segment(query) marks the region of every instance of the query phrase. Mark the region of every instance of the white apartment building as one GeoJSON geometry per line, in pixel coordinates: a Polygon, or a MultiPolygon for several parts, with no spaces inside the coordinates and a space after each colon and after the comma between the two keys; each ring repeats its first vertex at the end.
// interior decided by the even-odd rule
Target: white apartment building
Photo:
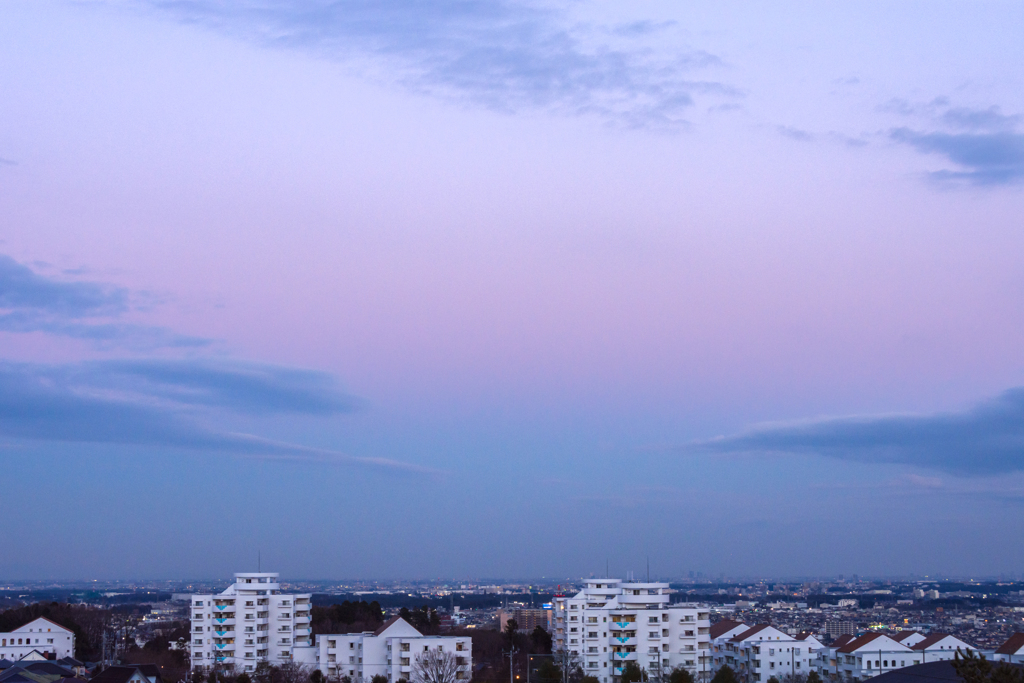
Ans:
{"type": "Polygon", "coordinates": [[[592,579],[573,597],[555,597],[553,608],[553,646],[556,652],[567,652],[578,659],[587,675],[595,676],[602,683],[617,683],[626,663],[631,661],[651,673],[665,673],[676,668],[685,668],[700,680],[708,680],[710,675],[710,616],[707,608],[669,603],[669,585],[665,583],[646,583],[626,582],[616,579],[592,579]]]}
{"type": "Polygon", "coordinates": [[[8,633],[0,633],[0,659],[17,661],[34,650],[45,655],[52,654],[55,660],[75,656],[75,636],[72,631],[42,617],[34,620],[8,633]]]}
{"type": "Polygon", "coordinates": [[[920,654],[922,663],[937,661],[953,660],[957,650],[964,652],[977,649],[954,636],[948,634],[934,632],[911,644],[904,640],[904,644],[908,644],[912,650],[920,654]]]}
{"type": "Polygon", "coordinates": [[[457,667],[456,677],[460,680],[469,680],[472,672],[472,640],[468,637],[440,636],[425,636],[405,620],[395,616],[375,631],[355,634],[317,635],[313,657],[308,651],[302,651],[300,663],[316,666],[330,681],[347,677],[353,681],[367,681],[377,675],[383,675],[393,683],[401,679],[413,680],[413,670],[417,657],[430,650],[453,653],[457,667]]]}
{"type": "Polygon", "coordinates": [[[235,573],[235,582],[219,595],[191,595],[191,655],[193,667],[207,669],[216,666],[225,670],[238,672],[253,671],[257,662],[266,661],[275,664],[310,657],[299,653],[302,649],[313,650],[310,623],[311,594],[286,594],[281,592],[278,573],[235,573]]]}
{"type": "Polygon", "coordinates": [[[716,624],[711,633],[715,636],[712,646],[712,668],[715,673],[724,666],[729,666],[740,681],[751,683],[768,680],[773,676],[779,678],[788,674],[806,674],[815,668],[821,643],[811,635],[805,633],[794,637],[767,624],[749,626],[740,622],[726,620],[716,624]]]}
{"type": "Polygon", "coordinates": [[[843,635],[829,648],[823,649],[819,661],[819,675],[834,681],[861,681],[897,669],[922,663],[922,656],[907,646],[889,636],[879,633],[868,633],[858,637],[843,635]]]}

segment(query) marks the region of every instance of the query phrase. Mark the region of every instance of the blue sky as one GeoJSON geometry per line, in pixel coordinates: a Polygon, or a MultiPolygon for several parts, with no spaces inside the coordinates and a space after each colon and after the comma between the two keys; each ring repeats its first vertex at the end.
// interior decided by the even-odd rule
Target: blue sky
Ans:
{"type": "Polygon", "coordinates": [[[649,555],[655,574],[787,575],[1020,572],[1024,553],[1004,541],[1021,532],[1024,497],[1024,338],[1021,210],[1024,205],[1024,8],[1012,2],[811,4],[534,2],[97,2],[4,2],[0,22],[0,441],[7,480],[5,541],[21,551],[0,558],[0,578],[218,577],[249,568],[258,550],[268,566],[291,577],[533,577],[639,570],[649,555]]]}

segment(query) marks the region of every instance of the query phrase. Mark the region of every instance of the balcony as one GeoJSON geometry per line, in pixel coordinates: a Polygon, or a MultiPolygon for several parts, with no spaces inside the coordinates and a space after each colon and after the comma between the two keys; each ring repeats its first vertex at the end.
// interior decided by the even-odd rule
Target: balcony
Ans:
{"type": "Polygon", "coordinates": [[[670,597],[668,594],[643,594],[639,595],[621,595],[617,597],[621,604],[641,604],[645,605],[650,604],[668,604],[670,597]]]}
{"type": "Polygon", "coordinates": [[[635,621],[615,621],[613,616],[613,621],[610,622],[609,627],[612,630],[622,630],[629,629],[631,630],[636,628],[636,624],[635,621]]]}
{"type": "Polygon", "coordinates": [[[233,627],[219,627],[218,625],[214,632],[216,638],[234,637],[234,631],[233,627]]]}
{"type": "Polygon", "coordinates": [[[635,636],[614,636],[613,639],[614,643],[621,646],[636,645],[638,640],[635,636]]]}
{"type": "Polygon", "coordinates": [[[637,659],[637,652],[617,652],[612,654],[612,657],[615,662],[636,661],[637,659]]]}
{"type": "Polygon", "coordinates": [[[233,627],[236,623],[234,618],[224,617],[215,617],[213,620],[216,626],[229,626],[233,627]]]}

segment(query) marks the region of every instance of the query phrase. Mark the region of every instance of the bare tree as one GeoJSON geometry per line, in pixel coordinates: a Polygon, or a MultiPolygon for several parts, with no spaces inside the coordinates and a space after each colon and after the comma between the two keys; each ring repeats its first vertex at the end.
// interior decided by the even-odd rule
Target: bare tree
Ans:
{"type": "Polygon", "coordinates": [[[280,683],[309,683],[312,667],[300,664],[293,661],[287,661],[278,667],[279,679],[280,683]]]}
{"type": "Polygon", "coordinates": [[[443,651],[439,650],[428,650],[417,655],[414,661],[412,669],[412,683],[455,683],[458,678],[459,667],[454,653],[443,651]]]}

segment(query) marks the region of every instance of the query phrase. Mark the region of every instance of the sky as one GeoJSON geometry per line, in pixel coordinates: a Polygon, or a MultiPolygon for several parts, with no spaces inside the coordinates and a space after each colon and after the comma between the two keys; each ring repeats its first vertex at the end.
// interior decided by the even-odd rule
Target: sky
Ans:
{"type": "Polygon", "coordinates": [[[1001,575],[1024,569],[1024,234],[1024,5],[1017,2],[531,2],[455,0],[13,0],[0,4],[0,459],[3,480],[0,579],[223,578],[261,565],[286,579],[564,577],[651,570],[655,576],[1001,575]]]}

